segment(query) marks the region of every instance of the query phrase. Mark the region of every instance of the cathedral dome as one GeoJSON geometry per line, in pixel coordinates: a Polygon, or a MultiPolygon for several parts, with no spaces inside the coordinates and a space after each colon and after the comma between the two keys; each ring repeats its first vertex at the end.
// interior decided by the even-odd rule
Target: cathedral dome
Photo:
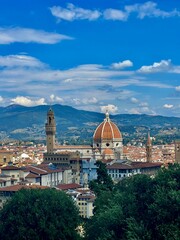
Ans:
{"type": "Polygon", "coordinates": [[[111,121],[107,112],[106,114],[106,118],[104,120],[96,129],[93,137],[94,141],[112,140],[120,139],[122,139],[122,137],[121,133],[116,124],[111,121]]]}

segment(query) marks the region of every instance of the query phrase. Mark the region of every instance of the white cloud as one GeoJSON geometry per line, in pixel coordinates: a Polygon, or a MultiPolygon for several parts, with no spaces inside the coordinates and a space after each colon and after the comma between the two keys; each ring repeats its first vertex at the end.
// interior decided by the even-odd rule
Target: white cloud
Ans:
{"type": "Polygon", "coordinates": [[[133,103],[138,103],[139,101],[137,98],[133,97],[129,100],[133,103]]]}
{"type": "Polygon", "coordinates": [[[163,107],[164,108],[170,109],[174,107],[173,106],[172,104],[164,104],[163,107]]]}
{"type": "Polygon", "coordinates": [[[46,65],[37,59],[33,57],[25,55],[10,55],[6,56],[0,56],[0,66],[5,67],[42,67],[46,66],[46,65]]]}
{"type": "Polygon", "coordinates": [[[89,103],[96,104],[98,101],[96,97],[91,97],[93,98],[87,99],[87,103],[89,103]]]}
{"type": "Polygon", "coordinates": [[[138,105],[141,107],[147,107],[149,104],[146,102],[142,102],[138,105]]]}
{"type": "Polygon", "coordinates": [[[30,106],[45,105],[46,105],[45,100],[44,98],[36,99],[38,100],[33,100],[28,97],[21,96],[17,96],[16,98],[11,99],[11,101],[13,104],[17,104],[30,107],[30,106]]]}
{"type": "Polygon", "coordinates": [[[73,98],[72,101],[75,105],[80,105],[81,104],[81,100],[78,98],[73,98]]]}
{"type": "MultiPolygon", "coordinates": [[[[110,108],[112,112],[125,112],[125,107],[131,107],[130,102],[137,103],[137,107],[136,112],[143,113],[153,114],[152,111],[141,107],[149,107],[148,104],[141,103],[140,95],[142,92],[140,86],[159,88],[163,91],[165,89],[168,93],[168,87],[171,91],[175,89],[175,86],[169,85],[157,80],[145,79],[148,77],[136,76],[136,72],[132,71],[116,70],[111,67],[111,65],[106,66],[98,64],[92,64],[80,65],[66,70],[52,69],[47,65],[35,58],[24,54],[25,55],[20,55],[0,56],[0,73],[1,91],[3,92],[3,96],[9,96],[16,93],[17,98],[14,97],[11,102],[24,105],[29,106],[53,102],[54,103],[63,103],[67,105],[75,106],[81,109],[94,110],[99,111],[100,106],[104,107],[111,103],[110,108]],[[138,95],[138,99],[134,98],[138,95]],[[134,85],[136,87],[132,90],[134,85]]],[[[145,99],[148,99],[150,93],[149,91],[145,99]]],[[[10,102],[8,98],[3,104],[10,102]]],[[[160,103],[160,107],[164,104],[160,103]]],[[[156,101],[156,98],[151,100],[156,101]]]]}
{"type": "Polygon", "coordinates": [[[180,92],[180,86],[176,86],[175,89],[176,91],[180,92]]]}
{"type": "Polygon", "coordinates": [[[165,18],[177,16],[179,17],[180,16],[180,12],[175,9],[172,9],[174,10],[168,12],[160,9],[157,7],[157,3],[151,1],[147,1],[147,2],[140,4],[141,3],[130,5],[126,5],[123,10],[115,9],[106,9],[104,12],[104,18],[108,20],[115,20],[126,21],[133,13],[137,15],[137,18],[142,19],[143,19],[146,17],[152,18],[153,17],[158,17],[165,18]]]}
{"type": "Polygon", "coordinates": [[[135,14],[139,19],[143,19],[146,17],[153,18],[151,17],[158,18],[156,17],[166,18],[178,16],[179,17],[180,16],[180,12],[175,9],[171,11],[166,11],[162,10],[157,7],[157,3],[151,1],[147,1],[147,2],[129,5],[125,5],[124,9],[115,9],[109,8],[101,11],[97,10],[93,10],[81,8],[69,3],[66,8],[64,8],[60,6],[54,6],[50,8],[52,15],[56,17],[59,21],[64,20],[68,21],[81,20],[85,20],[85,19],[90,21],[100,19],[98,18],[102,17],[106,20],[112,20],[125,21],[133,14],[135,14]]]}
{"type": "Polygon", "coordinates": [[[104,113],[107,111],[110,113],[116,113],[118,111],[118,107],[112,104],[109,104],[105,106],[100,106],[101,112],[105,112],[104,113]]]}
{"type": "Polygon", "coordinates": [[[4,100],[2,96],[0,96],[0,102],[1,104],[4,100]]]}
{"type": "Polygon", "coordinates": [[[104,18],[108,20],[115,20],[126,21],[128,17],[128,13],[126,12],[120,11],[122,10],[112,9],[106,9],[103,14],[104,18]]]}
{"type": "Polygon", "coordinates": [[[147,106],[142,106],[144,107],[133,108],[129,110],[128,109],[128,113],[133,114],[143,114],[156,115],[155,111],[151,109],[147,106]]]}
{"type": "Polygon", "coordinates": [[[131,114],[140,114],[139,109],[135,108],[131,108],[133,109],[128,110],[128,113],[131,114]]]}
{"type": "Polygon", "coordinates": [[[53,102],[62,102],[60,103],[64,102],[63,98],[61,98],[57,96],[56,96],[53,94],[51,94],[50,97],[50,101],[53,102]]]}
{"type": "Polygon", "coordinates": [[[99,18],[101,14],[98,10],[93,10],[85,9],[77,7],[74,5],[69,3],[68,5],[67,3],[67,8],[63,8],[60,6],[53,6],[50,10],[53,16],[54,16],[59,20],[73,21],[76,20],[86,20],[84,19],[91,21],[95,20],[99,18]]]}
{"type": "Polygon", "coordinates": [[[125,9],[128,14],[129,12],[129,14],[134,12],[137,13],[137,17],[141,19],[145,18],[146,17],[160,17],[165,18],[177,16],[180,16],[180,12],[175,9],[174,10],[169,12],[161,10],[162,9],[157,8],[157,3],[150,1],[148,1],[142,4],[137,4],[125,6],[125,9]]]}
{"type": "Polygon", "coordinates": [[[90,98],[80,98],[82,99],[78,98],[73,98],[72,101],[75,105],[83,105],[96,104],[98,101],[96,97],[92,97],[90,98]]]}
{"type": "Polygon", "coordinates": [[[73,81],[73,79],[67,78],[69,79],[65,79],[64,82],[68,83],[73,81]]]}
{"type": "Polygon", "coordinates": [[[162,61],[153,63],[153,65],[146,66],[142,66],[138,71],[138,72],[143,73],[149,73],[162,72],[166,72],[170,70],[171,68],[171,60],[160,60],[162,61]]]}
{"type": "Polygon", "coordinates": [[[117,69],[123,69],[124,68],[133,66],[133,63],[129,60],[124,60],[124,61],[116,63],[114,63],[110,66],[112,66],[112,68],[117,69]]]}
{"type": "Polygon", "coordinates": [[[57,98],[55,98],[57,102],[59,102],[63,103],[64,102],[63,98],[61,98],[57,96],[55,97],[57,98]]]}
{"type": "Polygon", "coordinates": [[[56,33],[48,32],[46,32],[42,30],[38,30],[27,28],[14,27],[6,28],[2,28],[1,26],[0,31],[0,44],[10,44],[16,42],[28,43],[32,42],[33,43],[50,44],[54,44],[59,42],[63,40],[70,40],[74,38],[72,38],[68,36],[56,33]]]}

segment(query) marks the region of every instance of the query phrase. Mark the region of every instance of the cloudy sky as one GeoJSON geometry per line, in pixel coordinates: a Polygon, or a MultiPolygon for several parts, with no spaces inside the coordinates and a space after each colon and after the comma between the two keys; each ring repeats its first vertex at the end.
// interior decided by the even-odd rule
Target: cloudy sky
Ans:
{"type": "Polygon", "coordinates": [[[12,104],[19,104],[27,106],[34,106],[44,104],[52,104],[59,103],[81,109],[100,112],[105,110],[107,106],[111,113],[124,113],[175,116],[180,117],[180,0],[158,0],[154,1],[132,0],[74,0],[70,1],[62,0],[0,0],[0,7],[0,101],[0,106],[6,106],[12,104]]]}

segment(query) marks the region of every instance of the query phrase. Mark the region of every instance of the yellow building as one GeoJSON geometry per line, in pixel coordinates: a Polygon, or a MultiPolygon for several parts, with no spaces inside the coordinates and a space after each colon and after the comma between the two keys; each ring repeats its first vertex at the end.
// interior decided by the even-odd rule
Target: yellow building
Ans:
{"type": "Polygon", "coordinates": [[[12,161],[12,159],[14,155],[15,154],[11,151],[5,149],[1,149],[0,152],[0,165],[4,165],[8,164],[8,162],[12,161]]]}
{"type": "Polygon", "coordinates": [[[89,218],[93,216],[94,203],[95,197],[93,194],[83,193],[85,194],[81,193],[83,194],[78,195],[77,200],[77,204],[79,208],[79,213],[81,217],[85,218],[89,218]]]}

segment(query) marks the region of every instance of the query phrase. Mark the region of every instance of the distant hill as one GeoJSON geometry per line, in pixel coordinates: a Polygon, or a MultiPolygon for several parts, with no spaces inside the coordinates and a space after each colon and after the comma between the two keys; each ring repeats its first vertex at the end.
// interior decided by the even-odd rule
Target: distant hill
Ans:
{"type": "MultiPolygon", "coordinates": [[[[24,140],[41,140],[45,139],[45,130],[44,126],[46,121],[47,112],[50,106],[44,105],[33,107],[26,107],[18,105],[10,105],[9,107],[0,107],[0,139],[6,138],[10,138],[24,140]]],[[[73,143],[77,143],[79,141],[82,143],[90,142],[94,132],[99,123],[101,123],[105,117],[104,113],[90,112],[91,111],[78,110],[73,107],[57,104],[52,106],[55,116],[57,128],[57,137],[58,141],[69,140],[73,143]]],[[[118,126],[123,134],[124,138],[126,141],[138,139],[145,139],[148,129],[151,129],[151,135],[156,136],[157,138],[172,138],[179,138],[180,118],[174,117],[155,116],[131,114],[119,114],[109,116],[118,126]]]]}

